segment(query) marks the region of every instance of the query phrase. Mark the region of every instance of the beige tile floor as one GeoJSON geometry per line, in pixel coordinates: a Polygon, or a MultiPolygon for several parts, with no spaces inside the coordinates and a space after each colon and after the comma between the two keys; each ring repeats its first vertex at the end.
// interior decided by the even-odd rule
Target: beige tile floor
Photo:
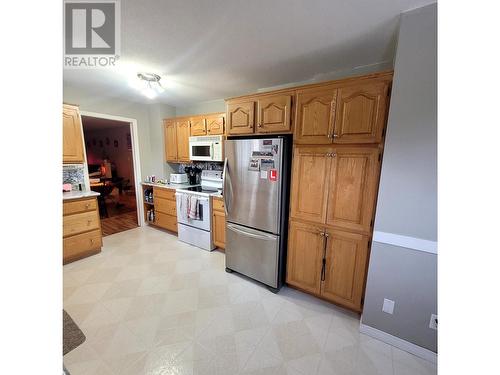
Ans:
{"type": "Polygon", "coordinates": [[[210,253],[180,242],[176,237],[151,227],[142,227],[105,237],[102,253],[64,266],[64,307],[86,335],[86,341],[81,346],[64,356],[64,363],[72,375],[95,374],[111,375],[142,374],[160,375],[167,374],[255,374],[322,375],[326,374],[415,375],[437,374],[435,365],[360,333],[358,316],[298,291],[285,287],[276,295],[259,285],[243,277],[225,272],[224,254],[216,251],[210,253]]]}

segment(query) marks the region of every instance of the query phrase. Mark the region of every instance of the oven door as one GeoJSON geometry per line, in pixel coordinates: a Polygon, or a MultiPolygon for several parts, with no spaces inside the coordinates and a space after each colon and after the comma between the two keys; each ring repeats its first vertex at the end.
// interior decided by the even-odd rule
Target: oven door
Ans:
{"type": "Polygon", "coordinates": [[[213,142],[204,142],[194,141],[189,143],[190,160],[199,161],[212,161],[214,156],[214,146],[213,142]]]}
{"type": "Polygon", "coordinates": [[[196,194],[192,194],[181,192],[176,192],[177,219],[178,223],[187,225],[189,226],[207,231],[210,231],[211,227],[210,202],[209,197],[201,196],[197,196],[198,200],[198,211],[200,216],[200,220],[188,218],[187,209],[187,202],[186,197],[189,198],[196,194]]]}

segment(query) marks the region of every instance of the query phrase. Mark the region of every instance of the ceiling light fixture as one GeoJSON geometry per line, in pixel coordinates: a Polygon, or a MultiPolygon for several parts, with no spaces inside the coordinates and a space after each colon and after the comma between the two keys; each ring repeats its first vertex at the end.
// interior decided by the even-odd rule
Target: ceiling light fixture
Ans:
{"type": "Polygon", "coordinates": [[[140,81],[136,88],[145,96],[150,99],[154,99],[159,94],[165,91],[160,82],[162,76],[152,73],[146,73],[138,73],[137,76],[140,81]]]}

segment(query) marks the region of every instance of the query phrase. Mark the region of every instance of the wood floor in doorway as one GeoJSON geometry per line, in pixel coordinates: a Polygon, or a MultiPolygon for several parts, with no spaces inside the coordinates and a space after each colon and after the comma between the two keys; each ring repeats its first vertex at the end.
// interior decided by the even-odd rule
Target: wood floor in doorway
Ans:
{"type": "Polygon", "coordinates": [[[137,219],[137,215],[135,211],[131,211],[107,218],[102,218],[101,221],[102,231],[102,235],[105,236],[124,231],[138,227],[137,219]]]}

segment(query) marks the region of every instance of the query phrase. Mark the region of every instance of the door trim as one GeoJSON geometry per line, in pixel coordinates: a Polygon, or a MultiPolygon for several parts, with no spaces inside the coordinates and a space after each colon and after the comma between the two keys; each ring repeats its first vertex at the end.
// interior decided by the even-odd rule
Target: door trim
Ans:
{"type": "MultiPolygon", "coordinates": [[[[144,206],[142,202],[142,188],[141,183],[142,179],[141,175],[139,147],[138,136],[137,121],[136,119],[113,115],[87,111],[80,111],[80,115],[106,119],[124,122],[128,122],[131,130],[132,152],[135,190],[136,194],[137,218],[138,225],[139,227],[144,225],[144,206]]],[[[88,184],[88,168],[85,168],[85,176],[88,184]]],[[[85,163],[87,163],[86,152],[84,153],[85,163]]],[[[83,131],[83,125],[82,127],[82,133],[83,131]]]]}

